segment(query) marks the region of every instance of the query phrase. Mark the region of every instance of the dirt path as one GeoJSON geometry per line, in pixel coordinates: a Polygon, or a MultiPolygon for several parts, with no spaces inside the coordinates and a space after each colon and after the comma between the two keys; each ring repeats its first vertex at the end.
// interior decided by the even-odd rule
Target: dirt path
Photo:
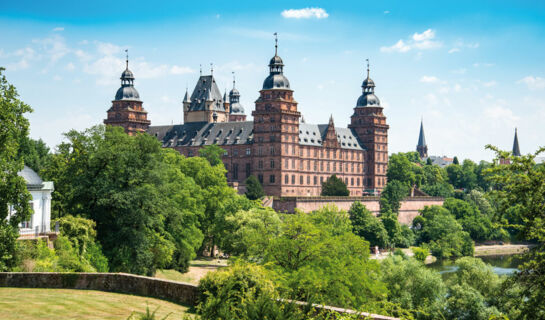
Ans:
{"type": "Polygon", "coordinates": [[[523,253],[527,251],[535,245],[531,244],[505,244],[501,245],[485,245],[475,246],[475,251],[474,256],[476,257],[480,256],[503,255],[509,255],[514,254],[523,253]]]}

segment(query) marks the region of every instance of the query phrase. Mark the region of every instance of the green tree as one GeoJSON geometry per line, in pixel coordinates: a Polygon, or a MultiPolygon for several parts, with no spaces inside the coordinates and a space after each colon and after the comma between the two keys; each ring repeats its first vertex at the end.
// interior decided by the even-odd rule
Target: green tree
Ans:
{"type": "Polygon", "coordinates": [[[452,164],[448,166],[447,165],[446,169],[448,176],[448,177],[450,184],[452,184],[454,188],[459,189],[464,187],[463,175],[463,171],[462,167],[458,164],[452,164]]]}
{"type": "Polygon", "coordinates": [[[413,170],[413,166],[415,166],[404,154],[400,153],[396,154],[392,154],[389,159],[387,174],[388,183],[390,182],[397,181],[406,186],[409,187],[413,186],[417,182],[416,176],[413,170]]]}
{"type": "Polygon", "coordinates": [[[415,240],[414,234],[408,226],[402,225],[398,222],[397,215],[390,212],[382,214],[380,218],[384,227],[387,232],[389,240],[389,247],[398,247],[407,248],[413,244],[415,240]]]}
{"type": "Polygon", "coordinates": [[[349,211],[350,218],[353,228],[353,232],[357,235],[368,241],[369,241],[371,247],[377,246],[381,248],[386,248],[389,243],[389,238],[385,228],[380,219],[376,217],[362,204],[358,200],[352,204],[352,205],[349,211]]]}
{"type": "Polygon", "coordinates": [[[459,165],[459,161],[456,155],[453,160],[453,164],[455,165],[459,165]]]}
{"type": "Polygon", "coordinates": [[[449,291],[447,301],[446,315],[450,319],[478,319],[487,320],[492,315],[501,315],[495,305],[495,298],[501,285],[500,278],[494,272],[491,266],[486,264],[477,258],[469,257],[464,257],[456,260],[455,266],[459,269],[448,279],[447,284],[449,291]]]}
{"type": "Polygon", "coordinates": [[[322,189],[321,194],[323,196],[349,196],[350,193],[346,185],[343,181],[334,174],[328,178],[322,185],[322,189]]]}
{"type": "Polygon", "coordinates": [[[395,255],[384,260],[381,265],[382,271],[382,281],[385,282],[389,292],[389,300],[400,304],[403,308],[416,310],[419,319],[441,319],[441,315],[445,306],[445,297],[447,292],[447,288],[443,282],[440,274],[434,270],[426,267],[420,262],[414,259],[395,255]]]}
{"type": "Polygon", "coordinates": [[[517,281],[521,288],[521,293],[524,298],[522,304],[522,318],[527,319],[545,319],[545,305],[541,302],[545,301],[545,168],[543,164],[536,165],[535,159],[540,153],[545,152],[545,148],[541,148],[533,154],[525,155],[518,157],[512,157],[509,152],[505,152],[491,146],[486,147],[495,151],[497,156],[488,174],[495,188],[490,194],[496,204],[500,216],[504,217],[514,212],[519,218],[520,223],[516,227],[520,232],[520,236],[527,241],[535,241],[538,245],[527,254],[525,263],[520,266],[520,271],[516,277],[517,281]],[[499,159],[511,159],[511,164],[507,165],[499,164],[499,159]]]}
{"type": "Polygon", "coordinates": [[[181,164],[191,159],[185,159],[173,150],[163,150],[155,138],[145,134],[130,136],[124,133],[123,128],[98,126],[82,132],[72,131],[66,134],[67,141],[59,146],[51,166],[45,169],[46,176],[55,176],[55,180],[62,181],[67,184],[57,190],[60,195],[57,199],[63,202],[61,209],[74,215],[91,219],[96,222],[97,237],[109,262],[111,270],[144,274],[153,274],[156,268],[171,267],[184,270],[202,242],[202,234],[198,227],[204,206],[194,179],[187,177],[182,171],[181,164]]]}
{"type": "Polygon", "coordinates": [[[462,256],[473,255],[474,245],[468,233],[463,231],[462,226],[458,223],[453,215],[446,209],[440,206],[425,207],[421,212],[421,215],[416,217],[413,221],[413,228],[416,232],[418,243],[428,243],[431,251],[434,256],[441,258],[445,258],[462,256]]]}
{"type": "Polygon", "coordinates": [[[0,135],[0,244],[0,271],[6,271],[13,267],[16,262],[15,255],[15,241],[17,237],[17,227],[20,222],[29,219],[32,210],[29,204],[31,197],[27,190],[25,180],[21,177],[17,173],[23,169],[23,160],[17,156],[21,141],[27,136],[29,123],[24,114],[32,111],[31,107],[20,100],[15,87],[8,82],[4,74],[4,68],[0,68],[0,122],[1,126],[0,135]],[[12,215],[8,216],[10,211],[12,215]]]}
{"type": "Polygon", "coordinates": [[[237,256],[242,256],[254,260],[262,258],[263,254],[263,248],[280,233],[281,223],[282,223],[278,214],[270,208],[253,208],[249,210],[242,210],[226,217],[225,226],[224,230],[225,234],[222,238],[221,245],[223,252],[237,256]]]}
{"type": "Polygon", "coordinates": [[[258,179],[253,175],[251,175],[245,180],[246,190],[245,194],[247,198],[251,200],[255,200],[260,199],[265,196],[265,194],[262,186],[258,179]]]}
{"type": "Polygon", "coordinates": [[[215,144],[214,144],[203,147],[199,151],[199,156],[204,158],[211,164],[209,165],[215,166],[221,164],[223,164],[222,159],[222,158],[226,151],[222,148],[215,144]]]}
{"type": "Polygon", "coordinates": [[[264,262],[274,273],[282,296],[300,300],[349,307],[359,307],[367,303],[383,300],[386,295],[386,290],[384,286],[379,280],[379,266],[377,262],[369,260],[369,244],[352,233],[349,219],[346,213],[339,218],[336,214],[338,211],[329,212],[328,209],[308,214],[300,213],[289,215],[284,218],[284,225],[280,235],[271,241],[267,248],[264,262]]]}
{"type": "Polygon", "coordinates": [[[381,208],[381,213],[385,214],[390,211],[397,214],[401,205],[402,200],[409,195],[409,191],[410,189],[408,185],[401,182],[397,180],[388,181],[388,182],[381,194],[380,202],[381,208]]]}
{"type": "Polygon", "coordinates": [[[32,139],[28,137],[24,137],[20,142],[20,146],[18,152],[18,157],[23,159],[25,165],[31,168],[39,174],[44,167],[46,162],[49,158],[49,148],[42,139],[36,140],[32,139]]]}

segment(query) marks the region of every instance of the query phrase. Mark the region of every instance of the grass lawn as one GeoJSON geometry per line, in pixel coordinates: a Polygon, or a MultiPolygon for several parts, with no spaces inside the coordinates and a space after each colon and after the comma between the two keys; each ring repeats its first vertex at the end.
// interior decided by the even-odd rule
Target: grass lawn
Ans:
{"type": "Polygon", "coordinates": [[[155,277],[168,280],[184,282],[198,285],[199,280],[203,277],[209,272],[214,271],[220,268],[227,266],[227,260],[223,259],[200,258],[190,262],[190,266],[187,273],[181,273],[175,270],[169,269],[157,270],[155,277]]]}
{"type": "Polygon", "coordinates": [[[1,287],[0,292],[0,319],[6,320],[25,319],[57,319],[61,320],[68,319],[127,319],[133,311],[146,312],[146,305],[152,311],[160,307],[156,314],[158,320],[169,313],[173,313],[167,319],[177,320],[181,319],[183,314],[187,314],[188,307],[166,301],[145,297],[98,291],[84,290],[56,289],[11,288],[1,287]]]}

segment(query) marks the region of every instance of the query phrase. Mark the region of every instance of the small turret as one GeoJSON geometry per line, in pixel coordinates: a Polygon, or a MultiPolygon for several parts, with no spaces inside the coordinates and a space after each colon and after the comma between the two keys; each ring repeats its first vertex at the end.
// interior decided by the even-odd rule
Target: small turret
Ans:
{"type": "Polygon", "coordinates": [[[428,149],[425,138],[423,124],[423,118],[421,121],[420,131],[419,135],[418,142],[416,149],[420,156],[420,158],[427,158],[428,156],[428,149]]]}
{"type": "Polygon", "coordinates": [[[517,156],[517,157],[521,156],[521,154],[519,146],[518,137],[517,128],[515,128],[515,133],[513,145],[513,151],[512,149],[513,156],[517,156]]]}

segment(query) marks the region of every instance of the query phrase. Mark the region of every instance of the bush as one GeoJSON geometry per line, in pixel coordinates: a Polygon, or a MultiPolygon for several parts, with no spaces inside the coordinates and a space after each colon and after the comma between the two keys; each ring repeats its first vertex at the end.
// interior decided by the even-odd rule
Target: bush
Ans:
{"type": "Polygon", "coordinates": [[[350,193],[345,183],[339,178],[338,178],[335,174],[331,176],[322,184],[322,188],[321,195],[324,196],[349,196],[350,193]]]}
{"type": "Polygon", "coordinates": [[[414,257],[416,260],[424,262],[429,254],[429,250],[427,248],[421,247],[413,247],[411,249],[414,254],[414,257]]]}
{"type": "Polygon", "coordinates": [[[260,199],[265,196],[265,194],[262,186],[258,179],[255,176],[251,175],[245,181],[246,188],[246,192],[245,194],[247,198],[251,200],[255,200],[260,199]]]}

